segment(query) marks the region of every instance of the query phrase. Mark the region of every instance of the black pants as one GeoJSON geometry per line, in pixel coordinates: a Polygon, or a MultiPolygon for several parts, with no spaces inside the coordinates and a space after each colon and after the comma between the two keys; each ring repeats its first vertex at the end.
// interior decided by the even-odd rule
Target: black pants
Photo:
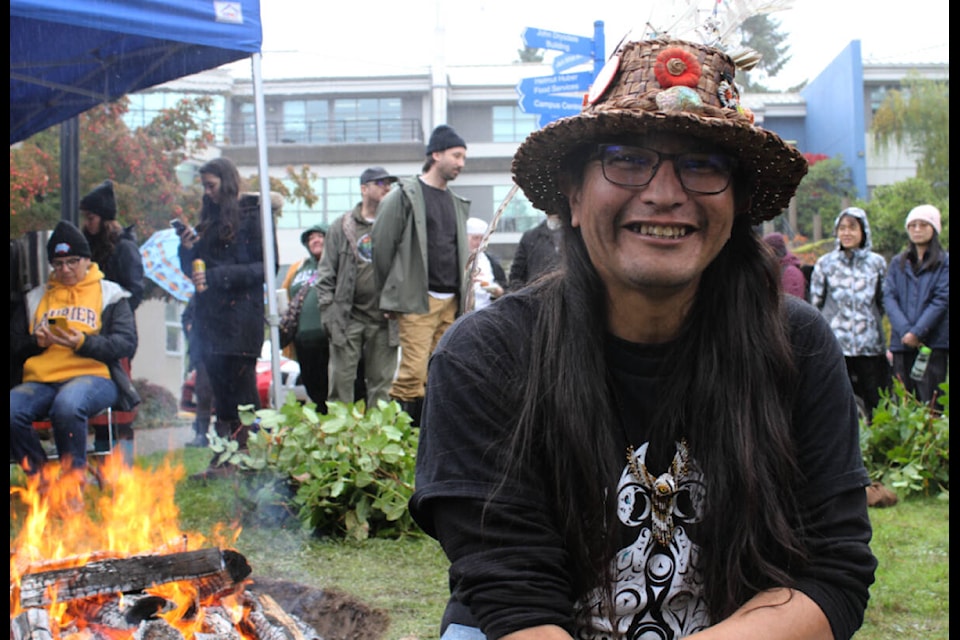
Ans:
{"type": "Polygon", "coordinates": [[[300,365],[300,378],[310,399],[317,405],[317,410],[323,414],[327,413],[326,403],[329,390],[329,373],[328,369],[330,352],[329,343],[325,341],[320,343],[313,342],[303,343],[295,338],[294,342],[297,358],[300,365]]]}
{"type": "MultiPolygon", "coordinates": [[[[938,398],[943,393],[938,386],[946,380],[949,363],[949,351],[945,349],[933,349],[923,378],[919,381],[913,380],[909,375],[917,355],[917,350],[911,349],[904,352],[894,352],[893,357],[893,375],[900,379],[908,392],[913,393],[918,400],[924,403],[930,403],[935,393],[938,398]]],[[[941,406],[937,404],[932,409],[939,411],[941,406]]]]}
{"type": "Polygon", "coordinates": [[[878,355],[874,356],[845,356],[847,371],[855,394],[863,401],[867,416],[872,417],[873,411],[879,403],[879,389],[889,389],[890,379],[890,369],[885,355],[878,355]]]}
{"type": "Polygon", "coordinates": [[[204,354],[204,361],[212,390],[218,423],[225,421],[232,424],[239,422],[238,405],[253,405],[255,409],[260,409],[261,405],[256,380],[256,358],[251,356],[238,356],[214,354],[204,354]]]}

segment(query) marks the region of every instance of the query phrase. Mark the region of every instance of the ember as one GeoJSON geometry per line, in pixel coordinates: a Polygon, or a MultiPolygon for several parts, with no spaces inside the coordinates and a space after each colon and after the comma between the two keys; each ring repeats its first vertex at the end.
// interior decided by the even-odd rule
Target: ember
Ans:
{"type": "MultiPolygon", "coordinates": [[[[242,554],[222,546],[211,547],[202,535],[180,532],[173,488],[185,472],[168,461],[154,470],[125,466],[119,453],[103,462],[104,490],[93,502],[75,474],[61,474],[56,464],[47,465],[39,478],[29,480],[26,487],[11,487],[11,495],[26,507],[26,515],[11,502],[12,531],[18,532],[11,546],[11,638],[15,640],[126,640],[229,640],[321,640],[313,627],[285,611],[270,595],[245,590],[251,570],[242,554]],[[83,496],[89,501],[84,509],[77,502],[83,496]]],[[[230,545],[241,532],[235,527],[233,540],[217,542],[230,545]]]]}

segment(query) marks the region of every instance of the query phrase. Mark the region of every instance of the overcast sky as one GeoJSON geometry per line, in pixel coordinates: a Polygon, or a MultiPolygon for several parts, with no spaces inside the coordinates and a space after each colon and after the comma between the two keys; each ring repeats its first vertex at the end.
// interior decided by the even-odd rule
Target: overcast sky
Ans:
{"type": "MultiPolygon", "coordinates": [[[[420,70],[443,57],[447,64],[505,64],[516,60],[524,28],[531,27],[592,38],[595,21],[603,21],[607,55],[629,30],[629,39],[641,38],[647,21],[665,21],[665,7],[687,7],[687,2],[600,0],[572,3],[561,0],[474,0],[468,3],[443,0],[305,2],[301,0],[261,0],[263,74],[265,78],[390,73],[420,70]]],[[[860,39],[864,62],[948,62],[948,0],[794,0],[792,8],[770,13],[787,36],[792,60],[768,85],[782,89],[813,78],[854,39],[860,39]]],[[[784,5],[781,0],[721,0],[719,8],[751,4],[784,5]]],[[[249,63],[240,63],[239,74],[249,74],[249,63]]],[[[698,6],[714,7],[713,0],[702,0],[698,6]]],[[[547,61],[557,54],[548,51],[547,61]]]]}

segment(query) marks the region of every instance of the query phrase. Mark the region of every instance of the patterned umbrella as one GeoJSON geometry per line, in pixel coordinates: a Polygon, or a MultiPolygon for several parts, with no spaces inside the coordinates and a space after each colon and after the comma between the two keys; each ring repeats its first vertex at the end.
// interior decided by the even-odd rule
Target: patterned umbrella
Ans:
{"type": "Polygon", "coordinates": [[[194,284],[181,272],[178,251],[180,240],[173,228],[156,231],[140,248],[145,275],[177,299],[181,301],[188,301],[194,292],[194,284]]]}

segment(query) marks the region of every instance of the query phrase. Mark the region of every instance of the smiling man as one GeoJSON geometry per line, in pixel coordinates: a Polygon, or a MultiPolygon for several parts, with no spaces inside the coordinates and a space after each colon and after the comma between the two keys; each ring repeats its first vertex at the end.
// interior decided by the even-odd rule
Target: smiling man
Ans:
{"type": "Polygon", "coordinates": [[[514,155],[513,177],[536,208],[559,215],[563,228],[562,265],[543,280],[459,319],[444,336],[431,359],[421,427],[412,514],[425,531],[439,540],[449,558],[451,595],[441,626],[443,640],[531,640],[683,638],[848,639],[861,624],[875,567],[864,487],[870,484],[860,456],[856,405],[837,340],[817,310],[780,290],[779,265],[754,228],[785,209],[807,167],[801,153],[755,123],[738,99],[733,59],[716,49],[684,41],[656,40],[624,44],[602,70],[579,115],[561,119],[531,134],[514,155]]]}

